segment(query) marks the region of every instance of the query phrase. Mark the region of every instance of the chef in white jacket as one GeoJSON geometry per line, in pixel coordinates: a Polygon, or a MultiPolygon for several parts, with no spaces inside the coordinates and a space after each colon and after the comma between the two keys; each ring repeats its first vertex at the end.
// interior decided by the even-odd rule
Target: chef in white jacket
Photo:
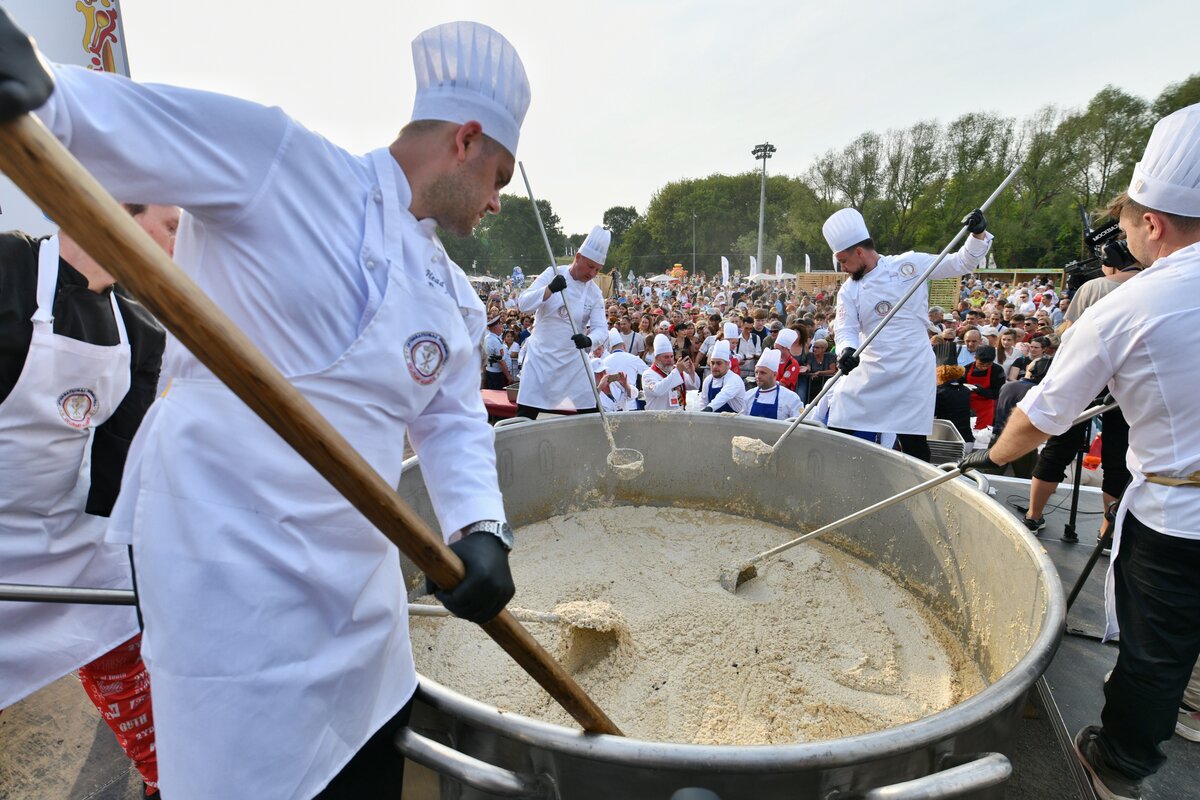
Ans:
{"type": "Polygon", "coordinates": [[[1119,221],[1131,254],[1148,268],[1094,304],[1068,329],[1044,379],[1014,409],[999,440],[987,451],[976,451],[960,464],[965,468],[1000,468],[1070,428],[1073,421],[1107,385],[1129,423],[1128,464],[1132,477],[1116,511],[1110,570],[1106,582],[1107,640],[1120,636],[1117,663],[1105,685],[1101,725],[1090,725],[1077,732],[1074,745],[1100,797],[1141,797],[1141,783],[1167,759],[1160,746],[1176,729],[1177,719],[1194,710],[1182,708],[1184,692],[1200,651],[1200,433],[1196,412],[1200,383],[1193,354],[1200,350],[1200,151],[1200,103],[1166,116],[1155,125],[1141,160],[1135,166],[1119,221]]]}
{"type": "MultiPolygon", "coordinates": [[[[417,452],[443,535],[465,564],[465,580],[439,597],[457,614],[480,622],[496,615],[514,592],[506,555],[512,543],[497,479],[493,438],[479,392],[478,344],[483,337],[485,311],[462,271],[447,256],[435,228],[466,236],[486,213],[499,213],[499,191],[509,180],[530,90],[520,58],[504,37],[479,23],[453,22],[425,31],[412,42],[417,84],[412,119],[390,146],[355,157],[275,110],[221,95],[135,83],[119,76],[66,67],[43,73],[36,52],[0,9],[0,119],[37,105],[42,122],[116,195],[184,208],[174,255],[179,264],[390,484],[398,483],[406,433],[417,452]]],[[[143,656],[153,678],[160,786],[171,800],[230,798],[394,797],[404,771],[391,739],[406,722],[416,685],[398,551],[175,339],[169,341],[163,371],[172,384],[150,409],[133,443],[108,537],[133,544],[145,626],[143,656]]]]}
{"type": "MultiPolygon", "coordinates": [[[[875,339],[861,359],[856,353],[862,340],[877,326],[915,281],[919,281],[936,256],[912,251],[895,256],[882,256],[875,249],[863,217],[855,208],[843,208],[829,217],[822,231],[842,270],[851,276],[838,292],[836,308],[836,343],[841,371],[847,373],[831,391],[828,425],[876,442],[881,433],[895,433],[904,452],[922,460],[929,460],[927,437],[932,432],[936,391],[935,358],[928,342],[928,286],[921,286],[875,339]]],[[[961,276],[981,266],[993,240],[981,211],[975,210],[964,221],[971,233],[960,251],[946,256],[931,277],[935,279],[961,276]]]]}
{"type": "Polygon", "coordinates": [[[576,350],[592,350],[591,334],[607,337],[607,332],[603,294],[593,279],[605,262],[610,240],[610,231],[596,225],[580,247],[571,265],[548,267],[519,297],[518,304],[522,313],[535,313],[534,329],[529,341],[517,401],[517,414],[535,420],[540,412],[576,411],[582,413],[595,411],[595,399],[589,382],[593,379],[576,350]],[[567,316],[567,305],[573,317],[576,334],[572,335],[572,325],[567,316]]]}
{"type": "Polygon", "coordinates": [[[624,373],[618,371],[611,373],[606,372],[604,361],[599,358],[592,358],[591,363],[592,369],[597,386],[602,409],[606,414],[625,411],[631,396],[631,387],[624,373]]]}
{"type": "Polygon", "coordinates": [[[654,360],[650,368],[642,373],[642,385],[645,398],[645,411],[681,411],[686,409],[686,390],[699,388],[699,382],[693,365],[686,355],[677,365],[671,340],[666,334],[657,334],[654,339],[653,350],[654,360]]]}
{"type": "Polygon", "coordinates": [[[746,407],[746,393],[745,384],[740,376],[732,372],[730,360],[731,356],[729,341],[717,341],[709,354],[710,373],[704,380],[701,387],[700,398],[705,404],[699,411],[705,412],[742,413],[746,407]]]}
{"type": "Polygon", "coordinates": [[[767,419],[784,420],[798,416],[804,405],[797,394],[778,382],[777,375],[782,359],[782,351],[778,348],[773,348],[761,356],[755,368],[756,388],[745,390],[743,414],[767,419]]]}
{"type": "Polygon", "coordinates": [[[645,368],[645,363],[641,358],[627,351],[626,339],[617,329],[610,329],[608,337],[610,352],[604,359],[604,369],[610,375],[619,372],[624,374],[631,396],[626,399],[624,407],[619,410],[636,410],[637,406],[636,394],[641,375],[645,368]]]}

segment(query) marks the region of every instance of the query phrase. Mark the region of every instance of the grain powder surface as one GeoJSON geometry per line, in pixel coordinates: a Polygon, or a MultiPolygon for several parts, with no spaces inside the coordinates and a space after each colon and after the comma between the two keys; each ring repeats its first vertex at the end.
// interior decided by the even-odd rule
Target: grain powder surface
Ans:
{"type": "MultiPolygon", "coordinates": [[[[821,542],[805,543],[760,566],[759,577],[730,595],[716,581],[720,568],[795,537],[799,532],[716,512],[656,507],[596,508],[549,519],[520,529],[510,562],[518,590],[513,606],[554,611],[567,619],[579,619],[603,630],[531,623],[527,627],[556,656],[627,735],[643,740],[712,744],[763,744],[824,740],[875,731],[909,722],[953,705],[983,688],[982,676],[941,625],[921,608],[917,600],[884,574],[821,542]]],[[[463,693],[508,711],[573,727],[571,719],[476,626],[456,619],[414,618],[410,620],[414,654],[419,672],[463,693]]]]}

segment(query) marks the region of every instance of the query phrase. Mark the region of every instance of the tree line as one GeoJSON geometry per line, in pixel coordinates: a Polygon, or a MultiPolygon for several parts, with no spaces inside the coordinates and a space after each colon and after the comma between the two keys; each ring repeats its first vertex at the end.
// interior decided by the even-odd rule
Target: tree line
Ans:
{"type": "MultiPolygon", "coordinates": [[[[802,271],[805,253],[810,255],[815,269],[831,268],[831,254],[821,234],[821,224],[836,209],[849,205],[861,211],[881,252],[939,251],[960,227],[961,216],[981,203],[1018,162],[1023,169],[989,211],[990,228],[997,236],[993,258],[1003,268],[1055,268],[1081,256],[1084,215],[1093,215],[1126,186],[1155,121],[1175,110],[1200,101],[1200,72],[1148,100],[1107,85],[1081,109],[1065,110],[1047,105],[1022,120],[986,112],[969,112],[945,124],[929,120],[901,129],[864,132],[846,146],[823,154],[800,176],[767,175],[763,270],[773,271],[776,254],[782,255],[787,271],[802,271]]],[[[612,206],[602,218],[613,235],[608,267],[655,275],[680,262],[690,269],[694,246],[697,270],[713,274],[722,255],[745,274],[751,254],[756,254],[761,173],[754,171],[669,182],[654,194],[642,215],[632,206],[612,206]]],[[[449,253],[466,270],[503,274],[519,263],[529,273],[547,260],[529,200],[515,195],[503,195],[503,215],[487,217],[470,238],[444,237],[449,253]]],[[[556,255],[565,256],[582,241],[584,234],[566,235],[548,200],[537,201],[556,255]]]]}

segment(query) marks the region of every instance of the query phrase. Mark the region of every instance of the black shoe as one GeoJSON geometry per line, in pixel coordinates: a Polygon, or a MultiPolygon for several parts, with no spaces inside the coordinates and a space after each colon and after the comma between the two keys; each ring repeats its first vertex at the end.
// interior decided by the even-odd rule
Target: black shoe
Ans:
{"type": "Polygon", "coordinates": [[[1046,523],[1044,517],[1033,519],[1026,516],[1022,520],[1027,529],[1032,532],[1035,536],[1039,536],[1041,531],[1045,528],[1046,523]]]}
{"type": "Polygon", "coordinates": [[[1027,515],[1028,507],[1014,504],[1013,507],[1017,512],[1023,516],[1027,515]]]}
{"type": "Polygon", "coordinates": [[[1079,542],[1078,536],[1073,532],[1064,532],[1064,534],[1060,537],[1063,542],[1071,544],[1075,544],[1079,542]]]}
{"type": "Polygon", "coordinates": [[[1095,740],[1101,729],[1099,726],[1086,726],[1077,733],[1074,740],[1075,750],[1082,764],[1090,775],[1093,787],[1100,800],[1142,800],[1141,781],[1132,780],[1105,765],[1095,740]]]}

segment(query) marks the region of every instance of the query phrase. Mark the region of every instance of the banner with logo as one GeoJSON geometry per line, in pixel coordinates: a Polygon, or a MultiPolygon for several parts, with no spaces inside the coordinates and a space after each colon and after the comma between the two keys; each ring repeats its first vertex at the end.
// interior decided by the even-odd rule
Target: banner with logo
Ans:
{"type": "Polygon", "coordinates": [[[783,272],[783,261],[781,255],[777,255],[776,260],[776,276],[781,276],[783,272]]]}
{"type": "Polygon", "coordinates": [[[755,256],[750,256],[750,267],[749,276],[752,277],[758,274],[758,267],[757,260],[755,256]]]}
{"type": "MultiPolygon", "coordinates": [[[[122,21],[118,0],[0,0],[0,3],[22,29],[36,39],[40,49],[47,59],[55,63],[81,66],[90,69],[129,75],[122,21]]],[[[53,233],[58,228],[38,208],[5,177],[0,176],[0,231],[19,230],[37,236],[53,233]]]]}
{"type": "Polygon", "coordinates": [[[809,256],[806,252],[805,257],[805,272],[807,273],[811,272],[811,261],[809,256]]]}
{"type": "Polygon", "coordinates": [[[722,286],[728,286],[730,283],[730,265],[728,259],[725,257],[721,257],[722,286]]]}

